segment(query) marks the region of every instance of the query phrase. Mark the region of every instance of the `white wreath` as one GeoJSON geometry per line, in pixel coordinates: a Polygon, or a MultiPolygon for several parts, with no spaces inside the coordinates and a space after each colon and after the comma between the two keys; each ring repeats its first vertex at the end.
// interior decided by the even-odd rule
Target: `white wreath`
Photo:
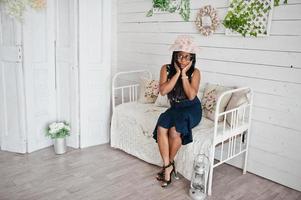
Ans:
{"type": "Polygon", "coordinates": [[[198,29],[202,34],[206,36],[210,35],[214,32],[215,32],[217,28],[220,23],[220,21],[218,17],[217,10],[210,5],[208,5],[199,9],[199,11],[197,14],[196,20],[196,24],[198,29]]]}

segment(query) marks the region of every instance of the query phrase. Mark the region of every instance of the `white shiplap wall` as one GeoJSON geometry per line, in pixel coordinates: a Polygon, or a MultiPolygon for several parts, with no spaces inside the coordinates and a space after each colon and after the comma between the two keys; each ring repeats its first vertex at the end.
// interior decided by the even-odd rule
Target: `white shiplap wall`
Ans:
{"type": "Polygon", "coordinates": [[[152,5],[152,0],[118,0],[115,5],[113,15],[117,21],[113,28],[114,45],[113,54],[113,72],[134,69],[149,68],[157,77],[162,64],[170,62],[169,46],[179,34],[189,34],[193,36],[202,50],[198,56],[197,65],[202,72],[202,83],[208,82],[231,86],[250,86],[255,90],[251,140],[248,167],[248,171],[301,191],[301,68],[301,0],[289,0],[287,5],[281,5],[274,9],[271,27],[271,33],[270,37],[252,38],[247,38],[231,36],[225,36],[222,25],[213,36],[207,37],[201,35],[197,32],[193,21],[199,8],[205,5],[210,4],[218,9],[220,18],[223,19],[227,11],[228,0],[191,0],[191,13],[190,22],[184,22],[179,14],[158,14],[148,18],[144,16],[152,5]]]}

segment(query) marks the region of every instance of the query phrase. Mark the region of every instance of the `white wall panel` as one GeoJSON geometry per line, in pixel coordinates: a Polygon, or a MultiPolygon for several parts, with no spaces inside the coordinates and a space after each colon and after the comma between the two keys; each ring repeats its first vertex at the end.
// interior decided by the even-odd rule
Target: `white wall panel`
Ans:
{"type": "MultiPolygon", "coordinates": [[[[197,58],[208,60],[219,61],[223,61],[233,63],[233,62],[238,63],[254,64],[270,66],[274,66],[290,68],[292,66],[296,68],[301,68],[300,64],[301,62],[301,53],[293,52],[288,52],[284,53],[280,51],[260,51],[260,54],[258,54],[258,50],[240,49],[239,48],[240,54],[236,54],[238,48],[222,48],[218,47],[202,46],[201,49],[201,53],[197,58]],[[287,59],[289,60],[291,65],[288,65],[287,59]]],[[[148,54],[159,55],[164,55],[169,57],[169,52],[165,50],[169,48],[167,44],[155,44],[135,43],[124,41],[122,46],[118,47],[120,51],[124,51],[132,53],[143,54],[150,55],[148,54]],[[132,46],[129,50],[128,45],[132,46]]],[[[296,71],[294,68],[292,71],[296,71]]]]}

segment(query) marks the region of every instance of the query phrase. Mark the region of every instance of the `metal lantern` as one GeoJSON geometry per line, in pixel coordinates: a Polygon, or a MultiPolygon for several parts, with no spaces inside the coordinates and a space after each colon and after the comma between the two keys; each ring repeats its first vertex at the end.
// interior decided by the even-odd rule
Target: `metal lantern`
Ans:
{"type": "Polygon", "coordinates": [[[192,177],[191,182],[190,189],[189,193],[191,198],[195,200],[205,200],[207,196],[206,194],[207,188],[207,184],[209,168],[209,160],[207,156],[203,154],[198,154],[195,159],[193,167],[192,177]]]}

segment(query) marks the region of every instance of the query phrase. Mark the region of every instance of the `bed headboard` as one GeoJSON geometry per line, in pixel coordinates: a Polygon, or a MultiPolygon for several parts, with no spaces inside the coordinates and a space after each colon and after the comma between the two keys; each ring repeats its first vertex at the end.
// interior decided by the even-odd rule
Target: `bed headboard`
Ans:
{"type": "Polygon", "coordinates": [[[135,76],[141,75],[145,75],[146,73],[148,77],[145,78],[152,79],[152,75],[150,71],[148,70],[134,70],[132,71],[124,71],[116,73],[113,77],[112,84],[112,105],[113,111],[114,111],[116,104],[116,100],[118,92],[120,92],[121,100],[120,98],[121,103],[137,101],[138,99],[139,83],[129,83],[129,81],[125,84],[118,85],[118,81],[122,80],[122,76],[126,77],[125,76],[125,75],[129,76],[137,75],[135,76]]]}

